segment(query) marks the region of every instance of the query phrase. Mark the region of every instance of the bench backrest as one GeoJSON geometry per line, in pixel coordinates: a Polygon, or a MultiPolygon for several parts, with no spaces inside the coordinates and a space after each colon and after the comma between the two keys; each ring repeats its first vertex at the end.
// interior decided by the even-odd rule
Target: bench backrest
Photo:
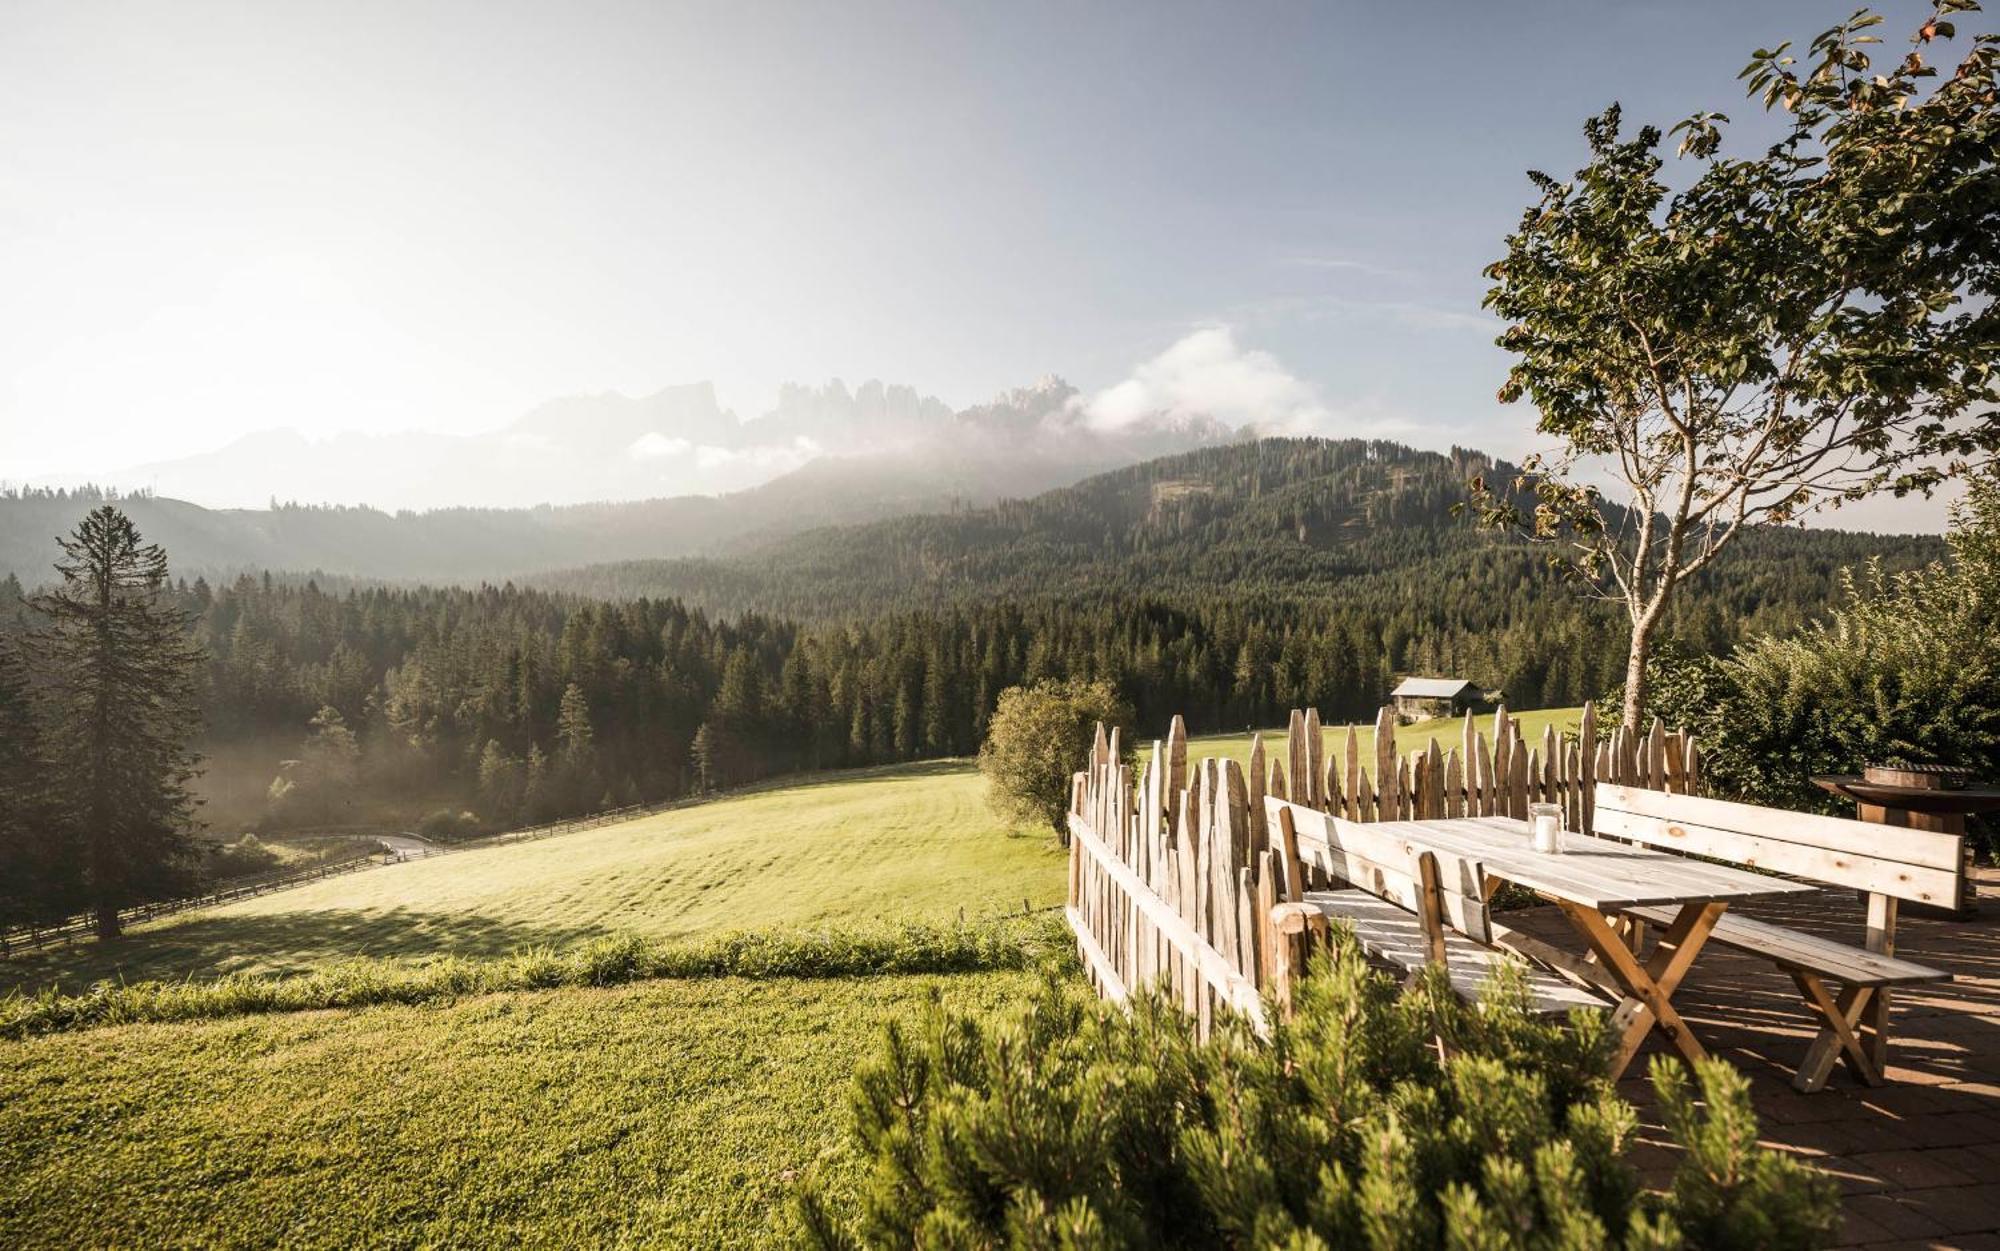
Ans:
{"type": "Polygon", "coordinates": [[[1277,849],[1289,858],[1295,845],[1298,859],[1334,880],[1357,887],[1427,918],[1434,913],[1443,924],[1480,942],[1490,944],[1492,936],[1483,886],[1484,874],[1481,863],[1462,856],[1426,848],[1404,836],[1397,823],[1357,823],[1275,797],[1266,798],[1267,817],[1277,849]]]}
{"type": "Polygon", "coordinates": [[[1962,837],[1599,782],[1594,789],[1596,834],[1768,870],[1814,881],[1954,909],[1960,906],[1962,837]]]}

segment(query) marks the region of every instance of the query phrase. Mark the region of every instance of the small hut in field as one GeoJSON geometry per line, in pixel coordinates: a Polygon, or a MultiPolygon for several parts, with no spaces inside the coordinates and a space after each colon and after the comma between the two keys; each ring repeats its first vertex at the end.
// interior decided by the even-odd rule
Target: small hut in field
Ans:
{"type": "Polygon", "coordinates": [[[1484,692],[1475,684],[1464,679],[1431,677],[1407,677],[1391,693],[1391,699],[1399,719],[1406,722],[1456,715],[1478,708],[1484,701],[1484,692]]]}

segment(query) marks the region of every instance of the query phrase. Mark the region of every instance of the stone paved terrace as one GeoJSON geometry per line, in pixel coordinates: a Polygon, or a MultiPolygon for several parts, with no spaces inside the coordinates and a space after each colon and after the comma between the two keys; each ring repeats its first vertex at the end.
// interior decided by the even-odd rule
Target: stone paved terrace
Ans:
{"type": "MultiPolygon", "coordinates": [[[[1992,1248],[2000,1251],[2000,872],[1982,871],[1982,915],[1964,923],[1905,916],[1899,921],[1897,954],[1953,972],[1956,980],[1897,992],[1888,1085],[1870,1090],[1857,1084],[1842,1065],[1819,1094],[1799,1094],[1788,1085],[1794,1066],[1817,1028],[1788,977],[1763,960],[1714,945],[1705,948],[1674,1001],[1709,1048],[1750,1076],[1766,1144],[1799,1153],[1837,1178],[1844,1195],[1843,1244],[1876,1248],[1992,1248]]],[[[1863,911],[1852,892],[1829,891],[1779,905],[1748,906],[1745,912],[1859,944],[1863,911]]],[[[1637,1149],[1636,1160],[1656,1183],[1669,1174],[1676,1155],[1656,1135],[1637,1149]]],[[[1517,924],[1573,946],[1574,938],[1549,910],[1537,909],[1517,924]]],[[[1622,1092],[1643,1110],[1653,1103],[1643,1075],[1625,1080],[1622,1092]]],[[[1657,1044],[1650,1044],[1631,1072],[1641,1075],[1657,1044]]]]}

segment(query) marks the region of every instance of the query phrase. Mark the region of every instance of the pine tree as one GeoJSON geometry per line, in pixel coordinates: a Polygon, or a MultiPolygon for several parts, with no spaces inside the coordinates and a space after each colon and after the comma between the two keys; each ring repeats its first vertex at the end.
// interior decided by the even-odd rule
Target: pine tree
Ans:
{"type": "Polygon", "coordinates": [[[594,736],[587,700],[579,686],[572,681],[566,687],[561,700],[558,718],[558,732],[559,754],[565,761],[586,761],[592,749],[594,736]]]}
{"type": "Polygon", "coordinates": [[[561,700],[558,716],[557,764],[562,778],[563,803],[573,811],[587,809],[598,790],[594,731],[587,700],[578,684],[572,681],[566,687],[561,700]]]}
{"type": "Polygon", "coordinates": [[[200,719],[195,698],[200,653],[180,612],[163,599],[168,564],[162,547],[146,544],[128,517],[106,504],[89,513],[70,537],[58,540],[64,556],[55,564],[63,585],[33,601],[50,623],[33,635],[33,661],[50,685],[49,755],[52,796],[68,849],[75,857],[100,938],[118,936],[120,907],[166,894],[189,883],[193,866],[193,799],[188,788],[198,758],[189,746],[200,719]]]}
{"type": "Polygon", "coordinates": [[[705,793],[717,788],[718,763],[717,734],[710,723],[704,722],[698,729],[692,743],[690,758],[698,792],[705,793]]]}
{"type": "Polygon", "coordinates": [[[51,827],[42,728],[19,650],[9,639],[0,635],[0,926],[65,916],[78,901],[73,859],[64,856],[51,827]]]}
{"type": "Polygon", "coordinates": [[[522,807],[523,790],[522,761],[506,753],[496,740],[488,739],[483,749],[479,766],[479,788],[486,815],[493,821],[503,825],[513,823],[522,807]]]}
{"type": "Polygon", "coordinates": [[[1721,1061],[1698,1065],[1699,1111],[1673,1060],[1656,1060],[1654,1083],[1671,1136],[1688,1151],[1669,1192],[1647,1192],[1630,1160],[1639,1118],[1604,1075],[1611,1037],[1602,1014],[1582,1014],[1567,1023],[1533,1013],[1519,971],[1503,972],[1478,1007],[1459,997],[1437,972],[1403,988],[1370,967],[1352,936],[1337,932],[1331,950],[1315,957],[1292,1019],[1276,1022],[1267,1041],[1238,1020],[1222,1020],[1206,1042],[1178,1006],[1151,990],[1120,1006],[1097,1001],[1088,989],[1050,977],[1033,1001],[982,1016],[932,1006],[927,1020],[887,1023],[878,1052],[857,1065],[849,1101],[853,1144],[869,1170],[837,1206],[811,1177],[802,1191],[796,1241],[821,1248],[989,1247],[1598,1248],[1602,1251],[1661,1251],[1684,1247],[1799,1249],[1828,1245],[1839,1226],[1838,1190],[1826,1175],[1759,1143],[1747,1082],[1721,1061]]]}

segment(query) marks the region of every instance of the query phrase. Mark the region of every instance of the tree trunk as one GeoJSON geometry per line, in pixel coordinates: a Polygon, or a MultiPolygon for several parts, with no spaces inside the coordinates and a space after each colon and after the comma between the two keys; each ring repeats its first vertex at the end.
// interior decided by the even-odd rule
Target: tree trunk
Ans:
{"type": "Polygon", "coordinates": [[[1653,622],[1648,621],[1633,624],[1624,692],[1622,724],[1626,730],[1635,732],[1639,729],[1648,691],[1648,675],[1647,666],[1653,622]]]}
{"type": "Polygon", "coordinates": [[[101,940],[119,938],[122,932],[117,904],[107,902],[98,904],[95,910],[96,923],[95,928],[97,937],[101,940]]]}

